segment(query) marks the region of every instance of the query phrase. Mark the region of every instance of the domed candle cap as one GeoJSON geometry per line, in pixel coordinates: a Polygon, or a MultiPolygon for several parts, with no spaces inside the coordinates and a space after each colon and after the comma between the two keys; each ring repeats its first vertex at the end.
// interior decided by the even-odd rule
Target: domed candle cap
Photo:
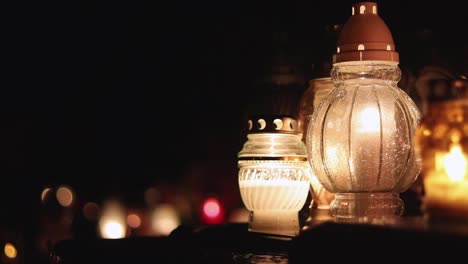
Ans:
{"type": "Polygon", "coordinates": [[[395,47],[392,35],[389,29],[383,20],[379,16],[377,10],[377,3],[373,2],[358,2],[353,5],[352,10],[352,15],[345,23],[340,33],[337,46],[337,50],[333,57],[333,63],[353,61],[380,61],[399,62],[399,54],[395,51],[395,47]]]}

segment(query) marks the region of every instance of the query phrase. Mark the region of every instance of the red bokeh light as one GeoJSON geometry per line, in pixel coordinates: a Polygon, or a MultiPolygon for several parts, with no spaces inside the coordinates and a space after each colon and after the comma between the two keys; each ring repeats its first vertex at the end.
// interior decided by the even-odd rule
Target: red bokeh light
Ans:
{"type": "Polygon", "coordinates": [[[203,202],[202,207],[202,219],[204,223],[209,224],[218,224],[223,222],[224,220],[224,210],[219,200],[215,198],[208,198],[203,202]]]}

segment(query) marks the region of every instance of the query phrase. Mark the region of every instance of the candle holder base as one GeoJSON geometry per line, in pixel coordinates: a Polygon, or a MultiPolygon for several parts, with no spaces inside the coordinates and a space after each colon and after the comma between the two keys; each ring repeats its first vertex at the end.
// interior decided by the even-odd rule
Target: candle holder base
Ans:
{"type": "Polygon", "coordinates": [[[398,219],[403,214],[404,208],[404,204],[398,193],[336,193],[335,198],[330,205],[330,210],[336,221],[341,222],[368,223],[391,223],[398,219]]]}
{"type": "Polygon", "coordinates": [[[300,228],[298,213],[297,211],[285,211],[278,210],[274,211],[253,211],[250,213],[248,229],[251,232],[259,233],[282,236],[291,237],[297,236],[299,234],[300,228]]]}

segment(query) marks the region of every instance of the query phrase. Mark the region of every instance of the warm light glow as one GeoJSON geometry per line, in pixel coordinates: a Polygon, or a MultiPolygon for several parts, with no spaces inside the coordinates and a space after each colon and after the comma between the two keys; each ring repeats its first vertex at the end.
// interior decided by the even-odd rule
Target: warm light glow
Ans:
{"type": "MultiPolygon", "coordinates": [[[[247,139],[238,155],[238,183],[241,197],[245,207],[249,212],[247,221],[248,231],[275,235],[296,236],[300,231],[298,213],[303,206],[308,196],[310,187],[309,176],[310,167],[307,160],[305,144],[302,140],[302,134],[299,130],[295,119],[283,118],[283,124],[287,124],[284,129],[291,132],[282,131],[270,133],[267,128],[267,133],[248,133],[247,139]]],[[[202,206],[202,219],[205,223],[212,224],[222,223],[224,216],[222,204],[220,203],[222,213],[219,218],[210,217],[202,206]]],[[[275,123],[276,119],[271,117],[267,123],[275,123]]],[[[270,124],[266,127],[271,129],[270,124]]]]}
{"type": "Polygon", "coordinates": [[[380,115],[378,109],[370,107],[367,107],[360,113],[357,131],[361,133],[374,133],[380,131],[380,115]]]}
{"type": "Polygon", "coordinates": [[[11,259],[12,259],[16,258],[17,254],[17,251],[13,244],[9,243],[6,243],[4,247],[4,252],[5,256],[11,259]]]}
{"type": "Polygon", "coordinates": [[[123,225],[117,221],[111,220],[110,220],[103,224],[102,237],[104,238],[113,239],[117,239],[125,237],[125,229],[123,225]]]}
{"type": "Polygon", "coordinates": [[[268,186],[285,186],[298,187],[309,188],[308,183],[309,185],[309,181],[299,181],[284,179],[271,179],[269,180],[245,180],[239,181],[240,188],[241,187],[247,187],[268,186]]]}
{"type": "Polygon", "coordinates": [[[52,189],[50,188],[46,188],[42,191],[41,196],[41,201],[44,202],[46,201],[47,197],[50,193],[52,189]]]}
{"type": "Polygon", "coordinates": [[[136,214],[129,214],[127,217],[127,222],[128,226],[135,229],[139,227],[140,227],[141,223],[141,217],[136,214]]]}
{"type": "Polygon", "coordinates": [[[103,211],[102,215],[101,215],[99,220],[99,224],[98,224],[101,237],[111,239],[124,238],[126,235],[126,215],[123,208],[121,206],[117,201],[108,201],[105,205],[103,211]]]}
{"type": "Polygon", "coordinates": [[[331,146],[327,145],[326,149],[326,153],[327,161],[330,167],[334,168],[338,167],[340,162],[338,148],[335,146],[331,146]]]}
{"type": "Polygon", "coordinates": [[[306,201],[310,188],[310,182],[308,177],[304,177],[301,181],[282,179],[263,179],[239,180],[239,187],[244,204],[247,209],[252,212],[254,221],[249,222],[250,228],[258,232],[272,232],[287,235],[296,235],[299,229],[298,212],[306,201]]]}
{"type": "Polygon", "coordinates": [[[61,205],[64,207],[68,207],[72,204],[73,200],[73,194],[70,188],[63,186],[58,188],[56,193],[56,197],[60,205],[61,205]]]}
{"type": "Polygon", "coordinates": [[[464,81],[459,79],[458,79],[453,82],[453,86],[458,89],[462,89],[464,86],[464,81]]]}
{"type": "Polygon", "coordinates": [[[430,136],[432,134],[431,131],[432,130],[426,129],[423,130],[423,135],[426,136],[430,136]]]}
{"type": "Polygon", "coordinates": [[[444,166],[445,170],[451,181],[459,181],[463,180],[466,170],[467,162],[463,154],[461,147],[457,144],[457,145],[452,146],[450,150],[450,153],[445,156],[444,161],[444,166]]]}
{"type": "Polygon", "coordinates": [[[290,210],[297,211],[301,209],[307,198],[307,193],[309,192],[310,184],[309,180],[297,181],[285,179],[273,179],[269,180],[243,180],[239,181],[239,184],[241,195],[244,199],[244,203],[247,208],[252,211],[259,210],[290,210]]]}
{"type": "Polygon", "coordinates": [[[467,168],[468,164],[467,155],[467,135],[468,123],[465,117],[468,112],[468,105],[462,95],[460,98],[444,98],[445,101],[438,101],[430,104],[426,117],[422,121],[416,132],[416,144],[419,156],[423,166],[424,208],[425,213],[429,219],[437,219],[437,223],[448,219],[447,223],[457,220],[453,223],[467,223],[468,217],[468,183],[467,168]],[[433,131],[432,135],[428,136],[424,133],[426,129],[433,131]]]}
{"type": "Polygon", "coordinates": [[[152,228],[155,234],[164,236],[168,235],[176,228],[180,225],[180,222],[178,214],[176,210],[173,205],[167,204],[161,204],[155,208],[152,214],[151,218],[151,222],[152,228]]]}

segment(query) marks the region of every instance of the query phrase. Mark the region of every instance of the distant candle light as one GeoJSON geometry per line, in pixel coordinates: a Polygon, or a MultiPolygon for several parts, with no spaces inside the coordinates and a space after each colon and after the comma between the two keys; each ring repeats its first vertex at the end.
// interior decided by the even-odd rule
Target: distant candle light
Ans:
{"type": "Polygon", "coordinates": [[[151,223],[153,231],[156,235],[161,236],[165,236],[170,234],[173,230],[179,226],[180,222],[179,216],[176,210],[173,205],[169,204],[159,204],[154,210],[151,216],[151,223]]]}
{"type": "Polygon", "coordinates": [[[16,258],[17,255],[17,251],[14,245],[10,243],[6,243],[4,247],[4,253],[6,257],[12,259],[16,258]]]}
{"type": "Polygon", "coordinates": [[[63,186],[58,188],[56,193],[56,197],[60,205],[64,206],[62,207],[70,207],[73,201],[73,194],[70,188],[63,186]]]}
{"type": "Polygon", "coordinates": [[[467,162],[464,157],[461,147],[458,145],[452,147],[450,150],[450,153],[445,156],[444,161],[444,168],[447,173],[447,174],[451,181],[459,181],[463,180],[464,177],[466,172],[466,168],[467,162]]]}
{"type": "Polygon", "coordinates": [[[125,237],[125,230],[122,224],[115,220],[110,220],[103,224],[102,236],[103,238],[116,239],[125,237]]]}
{"type": "Polygon", "coordinates": [[[116,201],[109,201],[104,207],[103,212],[99,220],[99,228],[100,234],[102,238],[114,239],[123,238],[126,236],[126,216],[124,208],[116,201]]]}
{"type": "Polygon", "coordinates": [[[127,217],[127,222],[128,226],[135,229],[140,227],[141,223],[141,219],[139,215],[135,214],[129,214],[127,217]]]}

